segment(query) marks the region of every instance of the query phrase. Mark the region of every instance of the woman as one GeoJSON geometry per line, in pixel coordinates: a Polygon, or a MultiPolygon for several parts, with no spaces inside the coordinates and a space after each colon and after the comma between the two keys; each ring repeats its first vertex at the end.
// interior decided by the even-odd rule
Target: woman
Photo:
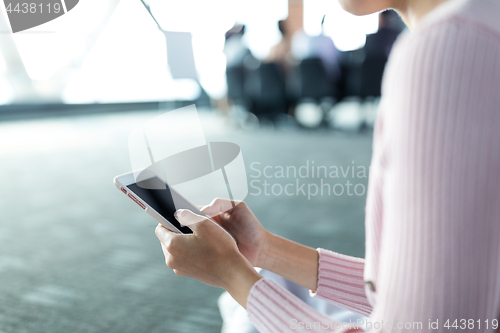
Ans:
{"type": "MultiPolygon", "coordinates": [[[[208,220],[191,225],[195,235],[174,235],[159,225],[156,232],[162,244],[167,264],[176,274],[190,276],[211,285],[224,288],[248,311],[250,319],[261,332],[288,332],[304,327],[313,331],[359,331],[356,327],[342,327],[304,304],[272,281],[262,278],[252,266],[265,268],[311,290],[312,295],[324,298],[351,310],[369,316],[373,331],[434,331],[465,330],[481,332],[497,332],[500,315],[500,3],[495,0],[341,0],[343,7],[353,14],[364,15],[391,7],[397,10],[414,33],[401,37],[389,59],[383,85],[383,95],[374,137],[374,145],[366,212],[366,260],[350,257],[321,249],[317,251],[270,234],[264,230],[243,202],[231,209],[229,201],[217,200],[203,210],[219,225],[208,220]]],[[[178,220],[184,224],[200,220],[189,211],[178,211],[178,220]]]]}

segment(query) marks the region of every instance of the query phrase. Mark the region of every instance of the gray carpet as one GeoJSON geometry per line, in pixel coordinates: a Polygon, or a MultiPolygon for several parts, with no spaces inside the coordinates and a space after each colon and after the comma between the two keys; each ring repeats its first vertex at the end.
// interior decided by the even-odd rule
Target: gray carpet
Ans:
{"type": "MultiPolygon", "coordinates": [[[[221,291],[188,278],[178,277],[167,268],[154,230],[157,223],[112,185],[113,176],[130,170],[127,145],[128,134],[139,123],[152,117],[156,112],[85,116],[0,123],[0,333],[48,332],[53,333],[82,332],[220,332],[221,320],[216,303],[221,291]]],[[[364,256],[364,229],[363,224],[365,195],[320,195],[309,198],[300,193],[293,196],[280,195],[249,195],[246,200],[266,228],[273,232],[311,246],[327,248],[356,256],[364,256]]],[[[204,114],[203,119],[208,140],[237,142],[241,147],[249,176],[257,176],[249,165],[260,161],[260,170],[265,166],[303,166],[308,162],[329,167],[369,166],[372,134],[342,135],[330,132],[291,131],[285,132],[266,130],[247,132],[230,129],[220,118],[204,114]]],[[[271,185],[295,183],[297,179],[267,179],[271,185]]],[[[350,175],[351,183],[366,185],[367,179],[350,175]]],[[[330,184],[345,183],[346,179],[340,173],[340,179],[326,179],[330,184]]],[[[302,183],[320,184],[320,179],[298,179],[302,183]]]]}

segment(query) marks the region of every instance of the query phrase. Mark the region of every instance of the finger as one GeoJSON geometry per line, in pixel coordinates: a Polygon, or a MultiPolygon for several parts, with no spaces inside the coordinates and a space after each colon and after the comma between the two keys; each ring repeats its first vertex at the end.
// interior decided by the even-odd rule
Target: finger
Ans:
{"type": "Polygon", "coordinates": [[[202,208],[201,210],[205,215],[214,216],[231,209],[233,207],[231,201],[227,199],[224,199],[216,198],[208,205],[202,208]]]}
{"type": "Polygon", "coordinates": [[[176,211],[174,215],[179,222],[180,223],[184,226],[193,226],[193,225],[203,221],[207,220],[207,217],[194,213],[190,210],[184,209],[180,209],[176,211]]]}
{"type": "Polygon", "coordinates": [[[208,216],[214,216],[230,210],[236,206],[239,202],[228,200],[230,199],[222,199],[218,198],[213,200],[210,204],[202,208],[201,211],[204,214],[208,216]]]}
{"type": "Polygon", "coordinates": [[[168,251],[166,247],[163,243],[160,242],[162,249],[165,259],[165,260],[169,260],[168,259],[171,255],[168,251]]]}
{"type": "Polygon", "coordinates": [[[223,222],[227,222],[229,221],[231,216],[228,212],[225,212],[219,215],[221,221],[223,222]]]}
{"type": "Polygon", "coordinates": [[[171,242],[173,238],[177,236],[176,234],[170,231],[160,224],[159,223],[155,230],[155,233],[160,242],[167,247],[171,242]]]}
{"type": "Polygon", "coordinates": [[[194,213],[189,210],[181,209],[175,212],[176,217],[180,223],[187,225],[192,229],[195,235],[201,235],[205,231],[211,228],[217,228],[225,233],[230,237],[236,242],[233,236],[225,229],[211,219],[194,213]]]}

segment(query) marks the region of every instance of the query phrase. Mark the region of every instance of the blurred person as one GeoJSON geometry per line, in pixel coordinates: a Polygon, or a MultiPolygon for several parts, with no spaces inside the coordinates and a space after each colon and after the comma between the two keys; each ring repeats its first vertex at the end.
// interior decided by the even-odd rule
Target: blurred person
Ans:
{"type": "Polygon", "coordinates": [[[246,108],[247,101],[247,97],[244,91],[244,88],[248,63],[256,61],[248,47],[245,41],[245,26],[236,24],[235,26],[226,33],[226,39],[224,47],[224,52],[226,60],[227,104],[219,103],[218,108],[224,111],[229,111],[230,106],[232,107],[238,105],[246,108]]]}
{"type": "Polygon", "coordinates": [[[359,83],[359,96],[363,98],[369,98],[378,97],[381,95],[383,75],[390,52],[400,32],[391,22],[396,20],[394,11],[384,11],[379,14],[379,28],[377,32],[366,36],[366,42],[363,49],[364,59],[361,65],[361,80],[359,83]]]}
{"type": "Polygon", "coordinates": [[[251,54],[249,49],[244,40],[245,30],[245,25],[236,25],[226,33],[226,38],[224,47],[223,51],[226,57],[226,67],[234,67],[243,66],[245,58],[251,54]]]}
{"type": "Polygon", "coordinates": [[[305,33],[303,29],[299,30],[293,35],[291,45],[291,53],[294,59],[300,61],[304,59],[317,58],[321,59],[326,72],[329,79],[334,83],[338,78],[340,73],[339,64],[339,57],[340,53],[333,42],[332,38],[324,34],[324,25],[325,17],[323,17],[321,24],[321,33],[316,36],[310,36],[305,33]]]}
{"type": "Polygon", "coordinates": [[[271,234],[264,229],[245,203],[216,200],[202,211],[211,218],[202,221],[190,211],[180,210],[176,215],[179,222],[194,229],[192,235],[172,234],[159,224],[156,233],[161,242],[167,265],[179,275],[192,277],[210,285],[226,289],[248,312],[251,321],[262,333],[289,332],[302,329],[320,332],[358,332],[362,329],[333,321],[304,303],[280,286],[256,272],[254,266],[265,268],[311,290],[312,296],[326,299],[342,307],[369,316],[368,330],[379,332],[446,332],[462,328],[476,332],[498,332],[500,313],[500,171],[500,111],[500,96],[496,91],[500,84],[500,2],[491,0],[341,0],[342,6],[354,15],[366,15],[389,8],[395,8],[414,32],[402,35],[391,54],[385,76],[381,107],[375,130],[366,212],[366,259],[352,257],[322,249],[313,249],[271,234]]]}
{"type": "Polygon", "coordinates": [[[392,11],[384,11],[379,14],[379,27],[377,32],[373,34],[368,34],[366,37],[366,42],[364,47],[365,55],[368,56],[381,56],[388,57],[393,45],[401,31],[395,28],[391,23],[391,19],[396,19],[393,15],[397,15],[392,11]]]}
{"type": "Polygon", "coordinates": [[[267,58],[253,66],[253,69],[249,70],[248,76],[245,82],[245,94],[248,98],[250,102],[250,111],[256,115],[262,122],[273,122],[288,110],[288,103],[286,89],[286,78],[291,65],[290,58],[290,41],[291,39],[285,19],[278,22],[278,27],[282,35],[280,42],[272,47],[267,58]]]}
{"type": "Polygon", "coordinates": [[[287,28],[286,24],[286,20],[280,20],[278,23],[278,28],[282,35],[282,38],[280,42],[271,48],[270,53],[264,62],[271,62],[278,63],[285,72],[287,72],[287,70],[290,65],[291,60],[290,56],[291,44],[291,37],[287,28]]]}

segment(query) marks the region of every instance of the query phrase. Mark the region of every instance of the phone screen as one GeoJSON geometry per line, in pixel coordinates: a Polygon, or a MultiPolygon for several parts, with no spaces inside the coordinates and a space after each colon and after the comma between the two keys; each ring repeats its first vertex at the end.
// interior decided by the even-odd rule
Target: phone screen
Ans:
{"type": "Polygon", "coordinates": [[[176,192],[168,187],[169,186],[156,177],[151,178],[153,179],[148,179],[148,182],[161,182],[166,185],[166,189],[148,189],[147,186],[141,186],[141,183],[135,184],[131,184],[127,186],[130,190],[173,225],[181,232],[185,234],[191,234],[192,231],[189,227],[183,226],[175,219],[174,214],[177,209],[188,209],[197,214],[203,215],[197,208],[176,192]],[[175,201],[177,204],[177,208],[174,204],[173,195],[175,196],[175,201]]]}

